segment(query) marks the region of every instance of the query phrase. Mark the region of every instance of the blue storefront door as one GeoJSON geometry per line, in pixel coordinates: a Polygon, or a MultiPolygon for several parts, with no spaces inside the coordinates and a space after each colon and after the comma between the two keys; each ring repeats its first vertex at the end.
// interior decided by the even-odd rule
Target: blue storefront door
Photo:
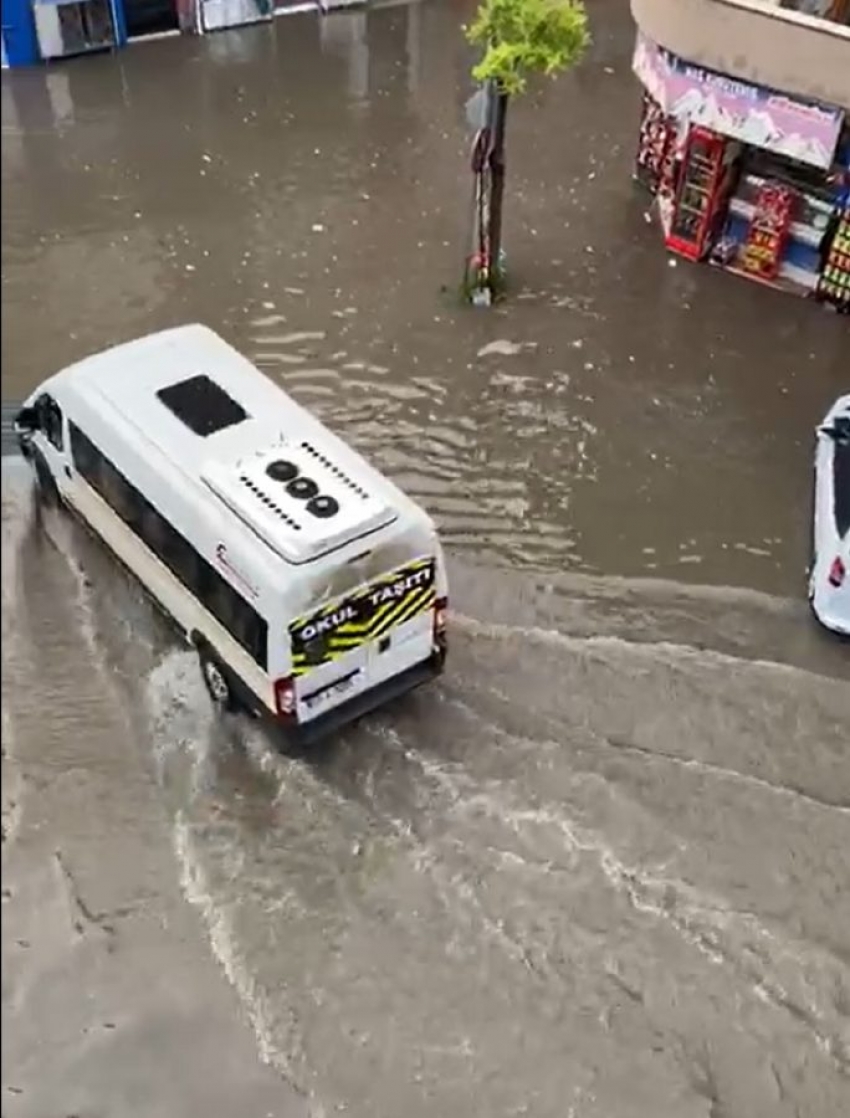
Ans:
{"type": "Polygon", "coordinates": [[[2,32],[5,51],[5,59],[10,67],[31,65],[41,61],[30,0],[2,0],[2,32]]]}

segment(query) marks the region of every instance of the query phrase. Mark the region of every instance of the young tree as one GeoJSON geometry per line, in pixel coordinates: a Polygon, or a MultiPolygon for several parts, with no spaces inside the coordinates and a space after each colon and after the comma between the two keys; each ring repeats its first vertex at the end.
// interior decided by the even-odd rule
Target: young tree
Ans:
{"type": "Polygon", "coordinates": [[[509,99],[525,91],[529,75],[537,74],[552,75],[574,66],[582,57],[590,41],[586,11],[582,0],[481,0],[475,19],[465,30],[468,40],[483,49],[483,55],[472,71],[473,77],[484,86],[486,99],[486,120],[476,139],[472,160],[477,188],[477,249],[467,265],[467,292],[474,302],[490,302],[499,294],[503,280],[501,242],[505,168],[505,125],[509,99]]]}

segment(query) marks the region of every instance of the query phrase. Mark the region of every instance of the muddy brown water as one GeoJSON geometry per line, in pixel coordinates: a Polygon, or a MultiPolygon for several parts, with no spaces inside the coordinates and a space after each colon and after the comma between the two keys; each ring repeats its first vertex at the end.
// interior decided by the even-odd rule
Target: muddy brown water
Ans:
{"type": "Polygon", "coordinates": [[[848,650],[815,629],[805,603],[813,426],[848,380],[848,326],[814,307],[701,268],[669,264],[629,177],[638,106],[626,4],[599,1],[591,6],[596,42],[587,65],[516,106],[511,119],[506,247],[515,290],[494,313],[459,310],[455,298],[469,215],[462,7],[441,2],[287,20],[199,40],[169,40],[3,78],[3,400],[19,399],[50,371],[116,341],[189,319],[209,322],[425,504],[442,525],[451,567],[454,618],[450,672],[436,685],[370,718],[304,763],[284,759],[256,726],[213,723],[194,662],[92,541],[59,516],[36,517],[23,464],[3,460],[4,1116],[79,1115],[320,1114],[634,1118],[838,1118],[850,1109],[850,699],[848,650]]]}

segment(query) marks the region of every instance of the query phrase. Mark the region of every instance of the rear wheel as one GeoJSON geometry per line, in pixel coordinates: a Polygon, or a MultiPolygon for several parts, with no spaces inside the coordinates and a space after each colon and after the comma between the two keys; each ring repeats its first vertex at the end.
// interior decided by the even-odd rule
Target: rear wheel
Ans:
{"type": "Polygon", "coordinates": [[[211,650],[203,645],[199,645],[198,652],[203,680],[214,706],[221,712],[235,712],[239,706],[235,697],[229,674],[211,650]]]}

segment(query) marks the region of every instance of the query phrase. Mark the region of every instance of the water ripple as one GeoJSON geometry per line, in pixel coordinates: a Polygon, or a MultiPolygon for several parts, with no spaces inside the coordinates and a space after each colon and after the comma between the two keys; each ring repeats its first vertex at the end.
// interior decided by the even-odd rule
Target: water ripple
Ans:
{"type": "MultiPolygon", "coordinates": [[[[429,510],[449,547],[517,565],[580,565],[580,540],[564,513],[569,507],[576,487],[594,481],[596,427],[582,411],[581,401],[565,399],[569,377],[542,381],[535,372],[506,371],[483,361],[481,389],[474,420],[461,397],[467,392],[449,371],[390,378],[389,369],[348,351],[337,351],[323,331],[303,329],[280,334],[278,315],[266,315],[252,319],[252,358],[290,393],[346,439],[429,510]],[[551,452],[559,466],[542,482],[541,440],[558,440],[551,452]],[[516,458],[505,454],[505,439],[514,444],[516,458]]],[[[534,347],[518,348],[511,361],[533,360],[534,347]]]]}

